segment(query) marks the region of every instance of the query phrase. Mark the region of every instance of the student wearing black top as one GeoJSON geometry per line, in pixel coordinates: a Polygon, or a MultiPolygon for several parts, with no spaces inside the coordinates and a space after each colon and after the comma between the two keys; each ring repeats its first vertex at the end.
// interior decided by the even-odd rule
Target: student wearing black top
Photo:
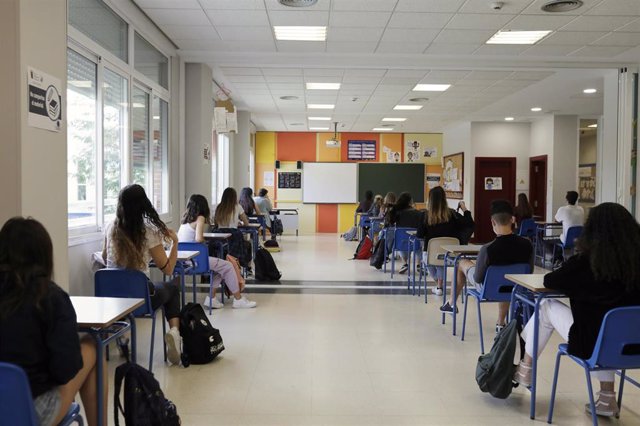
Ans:
{"type": "Polygon", "coordinates": [[[518,196],[518,201],[516,206],[514,210],[514,214],[516,222],[516,229],[519,230],[521,226],[523,220],[533,218],[533,209],[531,205],[528,200],[526,193],[519,193],[518,196]]]}
{"type": "MultiPolygon", "coordinates": [[[[411,194],[407,192],[403,192],[399,196],[396,203],[388,211],[385,218],[385,227],[391,226],[417,229],[420,225],[421,221],[421,212],[420,212],[414,208],[411,194]]],[[[400,252],[404,264],[399,271],[400,274],[406,273],[408,269],[407,261],[408,257],[408,252],[400,252]]],[[[388,251],[391,252],[394,240],[394,233],[389,233],[386,240],[388,251]]]]}
{"type": "MultiPolygon", "coordinates": [[[[464,258],[459,263],[457,280],[458,284],[456,294],[452,294],[449,301],[440,308],[441,312],[452,313],[454,302],[462,291],[464,287],[463,283],[465,279],[478,288],[482,287],[488,267],[492,265],[506,265],[528,263],[533,267],[533,247],[528,239],[515,235],[512,230],[514,222],[513,209],[512,204],[505,200],[494,200],[491,204],[491,221],[493,229],[496,235],[496,239],[489,243],[482,246],[475,262],[464,258]]],[[[496,332],[504,327],[509,307],[509,302],[499,302],[498,317],[496,324],[496,332]]]]}
{"type": "MultiPolygon", "coordinates": [[[[16,217],[6,222],[0,231],[0,361],[15,364],[24,369],[28,378],[39,423],[44,426],[57,425],[66,414],[77,393],[80,392],[89,426],[97,424],[97,381],[95,344],[91,338],[79,339],[75,312],[68,295],[52,281],[53,267],[53,251],[51,239],[45,228],[35,219],[16,217]]],[[[104,406],[107,407],[106,376],[104,406]]],[[[107,409],[103,419],[105,425],[107,409]]]]}
{"type": "MultiPolygon", "coordinates": [[[[613,203],[603,203],[591,209],[589,216],[578,242],[580,253],[566,261],[561,268],[544,276],[544,286],[558,291],[569,297],[570,307],[555,299],[547,299],[540,305],[538,355],[544,350],[554,330],[564,339],[568,341],[568,353],[583,358],[588,358],[592,355],[602,322],[607,312],[618,307],[640,305],[640,260],[637,255],[640,244],[640,226],[633,217],[623,206],[613,203]]],[[[615,371],[601,371],[592,373],[600,382],[600,390],[596,404],[596,415],[614,416],[619,412],[614,389],[615,371]]],[[[520,363],[514,379],[525,386],[530,386],[533,343],[534,322],[532,318],[524,328],[522,336],[525,341],[525,357],[520,363]]],[[[590,413],[590,406],[586,403],[586,410],[590,413]]]]}
{"type": "Polygon", "coordinates": [[[365,197],[359,204],[356,210],[356,213],[368,213],[373,203],[374,194],[371,190],[367,190],[365,193],[365,197]]]}
{"type": "Polygon", "coordinates": [[[239,199],[239,203],[242,207],[245,215],[250,216],[256,216],[264,214],[256,205],[253,196],[253,192],[251,188],[247,187],[242,188],[239,199]]]}
{"type": "MultiPolygon", "coordinates": [[[[457,238],[463,241],[462,235],[468,230],[473,230],[474,224],[471,214],[462,200],[457,207],[463,211],[463,216],[448,207],[445,190],[442,187],[438,186],[429,191],[427,211],[422,213],[416,236],[424,239],[424,250],[426,251],[429,242],[432,238],[445,237],[457,238]]],[[[436,286],[433,290],[434,294],[438,295],[442,295],[444,267],[429,267],[428,272],[436,281],[436,286]]],[[[461,242],[466,244],[466,240],[461,242]]]]}

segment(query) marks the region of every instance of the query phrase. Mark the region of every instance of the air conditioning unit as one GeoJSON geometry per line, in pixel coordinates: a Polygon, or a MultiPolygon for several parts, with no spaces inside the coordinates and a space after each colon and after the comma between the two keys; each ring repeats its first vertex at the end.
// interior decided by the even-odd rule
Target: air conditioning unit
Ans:
{"type": "Polygon", "coordinates": [[[325,141],[326,145],[329,148],[339,148],[341,145],[341,141],[335,138],[332,138],[325,141]]]}

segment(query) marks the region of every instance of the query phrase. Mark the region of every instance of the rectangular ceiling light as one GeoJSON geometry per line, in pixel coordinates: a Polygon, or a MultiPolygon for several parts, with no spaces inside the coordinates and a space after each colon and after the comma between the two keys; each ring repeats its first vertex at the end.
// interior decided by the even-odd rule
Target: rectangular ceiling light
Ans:
{"type": "Polygon", "coordinates": [[[320,131],[326,131],[330,129],[327,127],[309,127],[309,130],[320,131]]]}
{"type": "Polygon", "coordinates": [[[516,31],[507,30],[503,31],[499,31],[490,38],[485,44],[497,44],[520,45],[533,45],[552,32],[548,30],[540,31],[516,31]]]}
{"type": "Polygon", "coordinates": [[[407,120],[406,118],[398,118],[386,117],[381,120],[384,122],[403,122],[407,120]]]}
{"type": "Polygon", "coordinates": [[[308,117],[308,120],[313,121],[330,121],[331,119],[331,117],[308,117]]]}
{"type": "Polygon", "coordinates": [[[306,89],[309,90],[339,90],[342,84],[338,83],[308,83],[310,82],[306,83],[306,89]]]}
{"type": "Polygon", "coordinates": [[[372,131],[392,131],[393,129],[394,128],[385,127],[381,127],[379,128],[373,128],[372,131]]]}
{"type": "Polygon", "coordinates": [[[416,91],[423,91],[442,92],[447,90],[451,85],[449,84],[418,84],[411,90],[416,91]]]}
{"type": "Polygon", "coordinates": [[[335,105],[331,104],[308,104],[307,107],[309,109],[334,109],[335,105]]]}
{"type": "Polygon", "coordinates": [[[283,41],[326,41],[327,30],[325,26],[273,26],[274,29],[276,40],[283,41]]]}
{"type": "Polygon", "coordinates": [[[423,106],[421,105],[397,105],[392,109],[397,110],[418,110],[422,109],[423,106]]]}

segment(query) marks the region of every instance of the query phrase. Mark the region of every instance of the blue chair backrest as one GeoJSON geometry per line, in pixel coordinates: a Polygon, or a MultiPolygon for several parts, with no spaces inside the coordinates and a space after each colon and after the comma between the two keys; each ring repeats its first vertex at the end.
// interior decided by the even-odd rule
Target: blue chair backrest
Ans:
{"type": "Polygon", "coordinates": [[[571,226],[567,231],[564,246],[565,249],[571,249],[574,247],[576,239],[578,239],[581,235],[583,228],[583,226],[571,226]]]}
{"type": "Polygon", "coordinates": [[[531,266],[528,264],[513,264],[509,265],[490,265],[487,269],[481,294],[482,299],[493,301],[510,301],[514,283],[505,278],[505,274],[527,274],[531,273],[531,266]]]}
{"type": "Polygon", "coordinates": [[[153,313],[149,292],[149,279],[143,272],[136,270],[113,268],[107,268],[96,271],[94,278],[94,288],[96,297],[108,297],[131,298],[144,299],[146,303],[134,311],[134,316],[142,316],[149,315],[153,313]]]}
{"type": "Polygon", "coordinates": [[[397,228],[392,228],[394,233],[394,238],[393,251],[409,251],[409,243],[411,235],[406,232],[411,231],[415,231],[415,228],[403,227],[395,227],[397,228]]]}
{"type": "Polygon", "coordinates": [[[612,309],[605,315],[592,356],[587,362],[592,366],[609,367],[613,369],[623,369],[640,368],[640,326],[640,306],[631,306],[612,309]]]}
{"type": "Polygon", "coordinates": [[[37,426],[38,423],[35,412],[29,383],[25,372],[19,367],[12,364],[0,362],[0,423],[8,425],[37,426]]]}
{"type": "Polygon", "coordinates": [[[525,237],[532,238],[535,236],[536,230],[536,224],[534,220],[535,219],[530,218],[529,219],[525,219],[521,222],[519,231],[518,235],[521,236],[525,237]]]}
{"type": "Polygon", "coordinates": [[[178,242],[178,251],[198,251],[199,253],[196,257],[192,259],[193,267],[190,271],[193,274],[206,274],[210,272],[209,268],[209,264],[208,247],[205,243],[189,242],[178,242]]]}
{"type": "Polygon", "coordinates": [[[370,217],[368,215],[364,214],[363,213],[360,217],[359,227],[370,227],[371,225],[370,217]]]}

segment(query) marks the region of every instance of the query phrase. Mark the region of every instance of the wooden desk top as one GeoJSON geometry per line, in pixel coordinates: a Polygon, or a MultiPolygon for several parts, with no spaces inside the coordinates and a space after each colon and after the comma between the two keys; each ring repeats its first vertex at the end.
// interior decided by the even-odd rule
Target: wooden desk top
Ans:
{"type": "MultiPolygon", "coordinates": [[[[183,261],[190,260],[199,255],[201,253],[198,251],[181,251],[179,250],[177,254],[177,260],[179,261],[183,261]]],[[[168,258],[170,254],[170,251],[166,251],[166,254],[168,258]]]]}
{"type": "Polygon", "coordinates": [[[456,254],[478,254],[481,247],[481,245],[445,245],[441,248],[449,253],[456,254]]]}
{"type": "Polygon", "coordinates": [[[77,322],[80,327],[91,327],[104,328],[110,326],[119,319],[129,314],[144,304],[144,299],[101,297],[82,297],[74,296],[70,298],[77,317],[77,322]]]}
{"type": "Polygon", "coordinates": [[[526,288],[532,292],[541,293],[551,293],[555,291],[544,287],[543,283],[545,274],[506,274],[505,277],[506,279],[526,288]]]}
{"type": "Polygon", "coordinates": [[[232,237],[232,233],[219,233],[212,232],[208,233],[203,233],[204,238],[213,239],[228,239],[232,237]]]}

